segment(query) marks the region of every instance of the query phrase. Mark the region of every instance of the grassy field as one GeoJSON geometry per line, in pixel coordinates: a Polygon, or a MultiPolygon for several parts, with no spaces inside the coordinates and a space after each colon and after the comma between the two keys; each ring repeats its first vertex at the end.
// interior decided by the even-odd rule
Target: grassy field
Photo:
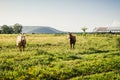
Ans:
{"type": "Polygon", "coordinates": [[[120,52],[116,47],[116,38],[120,36],[118,34],[118,36],[106,34],[107,35],[99,35],[89,34],[85,36],[83,36],[79,34],[73,34],[77,36],[77,40],[75,48],[71,50],[69,47],[69,42],[66,36],[66,34],[60,34],[62,35],[56,34],[26,34],[27,44],[24,52],[20,52],[18,48],[16,46],[16,40],[17,34],[0,34],[0,80],[120,80],[120,52]]]}

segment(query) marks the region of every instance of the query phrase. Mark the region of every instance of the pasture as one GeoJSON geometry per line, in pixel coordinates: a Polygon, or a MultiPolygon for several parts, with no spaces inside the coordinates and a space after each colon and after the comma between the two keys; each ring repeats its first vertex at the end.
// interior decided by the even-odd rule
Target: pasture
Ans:
{"type": "Polygon", "coordinates": [[[116,38],[120,35],[116,36],[107,34],[106,35],[102,34],[100,35],[88,34],[85,36],[80,35],[82,34],[73,34],[75,35],[77,40],[76,41],[75,49],[70,50],[69,42],[66,36],[66,34],[54,35],[56,34],[25,34],[27,42],[27,44],[24,52],[20,52],[18,48],[16,46],[16,40],[17,34],[0,34],[0,80],[120,80],[120,52],[116,47],[116,38]]]}

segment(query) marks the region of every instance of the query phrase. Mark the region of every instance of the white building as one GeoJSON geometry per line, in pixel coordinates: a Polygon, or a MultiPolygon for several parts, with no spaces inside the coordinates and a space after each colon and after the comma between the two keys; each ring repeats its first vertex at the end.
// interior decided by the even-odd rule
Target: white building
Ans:
{"type": "Polygon", "coordinates": [[[120,33],[120,27],[98,27],[94,28],[93,32],[104,33],[109,32],[116,33],[120,33]]]}

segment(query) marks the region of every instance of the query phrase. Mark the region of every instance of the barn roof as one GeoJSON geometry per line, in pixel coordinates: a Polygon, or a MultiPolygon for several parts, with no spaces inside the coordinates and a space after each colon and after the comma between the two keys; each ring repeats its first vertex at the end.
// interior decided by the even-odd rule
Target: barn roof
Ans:
{"type": "Polygon", "coordinates": [[[108,31],[108,27],[96,27],[94,30],[94,32],[107,32],[108,31]]]}
{"type": "Polygon", "coordinates": [[[120,27],[96,27],[96,29],[95,27],[93,31],[96,32],[120,32],[120,27]]]}
{"type": "Polygon", "coordinates": [[[120,27],[109,27],[108,30],[111,31],[120,31],[120,27]]]}

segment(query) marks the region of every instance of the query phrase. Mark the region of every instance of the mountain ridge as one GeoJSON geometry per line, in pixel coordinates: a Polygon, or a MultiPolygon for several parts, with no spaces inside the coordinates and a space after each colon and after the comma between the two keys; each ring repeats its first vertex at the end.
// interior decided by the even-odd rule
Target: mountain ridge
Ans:
{"type": "Polygon", "coordinates": [[[47,26],[23,26],[22,32],[27,33],[45,33],[43,34],[52,33],[64,33],[64,31],[61,31],[51,27],[47,26]]]}

